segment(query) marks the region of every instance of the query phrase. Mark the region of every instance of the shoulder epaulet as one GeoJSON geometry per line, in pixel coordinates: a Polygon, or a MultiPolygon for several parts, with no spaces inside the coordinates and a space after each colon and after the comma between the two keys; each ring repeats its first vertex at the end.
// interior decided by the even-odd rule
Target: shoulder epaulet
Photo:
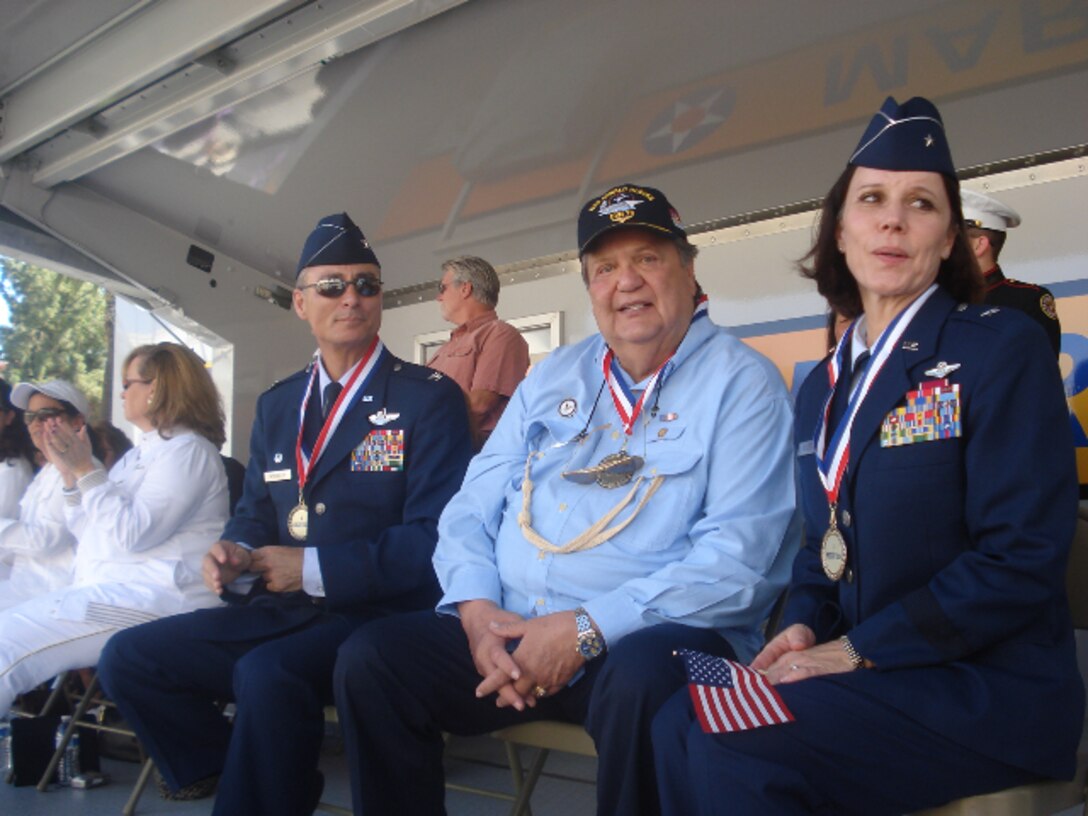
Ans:
{"type": "Polygon", "coordinates": [[[284,385],[295,381],[308,375],[309,371],[309,367],[308,367],[290,374],[286,377],[275,382],[266,390],[266,393],[274,390],[284,385]]]}
{"type": "Polygon", "coordinates": [[[1015,288],[1033,290],[1046,291],[1044,287],[1037,284],[1031,283],[1009,278],[1006,278],[1004,283],[1010,287],[1015,288]]]}
{"type": "MultiPolygon", "coordinates": [[[[981,303],[974,304],[960,303],[952,311],[951,318],[961,320],[989,328],[994,331],[1004,331],[1009,325],[1010,316],[1019,311],[1012,307],[981,303]]],[[[1012,317],[1012,323],[1018,322],[1018,318],[1012,317]]]]}
{"type": "Polygon", "coordinates": [[[427,367],[407,362],[399,359],[395,359],[392,366],[391,370],[395,375],[402,376],[415,380],[428,381],[441,381],[447,377],[439,371],[427,367]]]}

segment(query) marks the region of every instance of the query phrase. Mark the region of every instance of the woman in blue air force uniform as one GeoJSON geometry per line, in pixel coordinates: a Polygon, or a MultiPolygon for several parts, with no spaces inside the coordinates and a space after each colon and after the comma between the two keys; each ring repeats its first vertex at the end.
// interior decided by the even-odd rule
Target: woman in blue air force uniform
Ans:
{"type": "Polygon", "coordinates": [[[965,244],[958,184],[938,111],[921,97],[899,105],[890,97],[870,124],[848,166],[824,202],[820,230],[806,270],[835,311],[855,319],[830,358],[811,372],[798,395],[796,430],[806,542],[796,561],[781,631],[752,662],[775,685],[796,721],[782,725],[719,735],[702,733],[686,693],[675,696],[655,720],[655,751],[665,814],[901,813],[1035,780],[1072,777],[1085,706],[1064,590],[1064,572],[1075,523],[1077,488],[1072,447],[1060,378],[1042,330],[1017,312],[974,304],[982,281],[965,244]]]}

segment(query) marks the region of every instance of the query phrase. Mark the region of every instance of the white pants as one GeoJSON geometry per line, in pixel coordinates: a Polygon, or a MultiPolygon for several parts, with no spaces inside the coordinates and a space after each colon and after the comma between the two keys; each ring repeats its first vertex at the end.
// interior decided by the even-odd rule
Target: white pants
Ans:
{"type": "Polygon", "coordinates": [[[120,626],[54,618],[53,613],[68,590],[59,590],[18,604],[0,612],[0,720],[6,717],[15,698],[65,670],[96,666],[104,643],[120,626]]]}

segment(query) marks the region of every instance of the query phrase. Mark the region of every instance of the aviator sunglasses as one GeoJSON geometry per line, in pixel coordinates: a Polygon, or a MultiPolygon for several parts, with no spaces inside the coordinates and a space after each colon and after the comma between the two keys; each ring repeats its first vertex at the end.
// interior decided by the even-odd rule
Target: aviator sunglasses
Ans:
{"type": "Polygon", "coordinates": [[[296,287],[300,290],[314,288],[319,295],[329,298],[338,298],[342,296],[349,286],[353,286],[358,294],[363,297],[372,297],[380,293],[382,282],[371,277],[363,276],[348,280],[337,278],[328,278],[319,280],[311,284],[296,287]]]}

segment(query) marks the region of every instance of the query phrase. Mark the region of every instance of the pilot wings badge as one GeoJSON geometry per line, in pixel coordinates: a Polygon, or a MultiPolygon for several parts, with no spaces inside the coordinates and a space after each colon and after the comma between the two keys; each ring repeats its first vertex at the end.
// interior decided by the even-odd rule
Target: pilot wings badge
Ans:
{"type": "Polygon", "coordinates": [[[383,426],[398,419],[401,415],[396,412],[389,412],[384,408],[375,413],[370,415],[369,419],[372,424],[379,426],[383,426]]]}

